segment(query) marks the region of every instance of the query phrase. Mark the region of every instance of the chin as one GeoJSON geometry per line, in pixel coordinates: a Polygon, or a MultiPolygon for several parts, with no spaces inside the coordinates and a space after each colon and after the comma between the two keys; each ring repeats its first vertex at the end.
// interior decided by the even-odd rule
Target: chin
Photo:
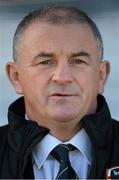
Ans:
{"type": "Polygon", "coordinates": [[[51,119],[55,119],[53,120],[63,122],[71,121],[75,119],[79,118],[79,112],[71,111],[72,110],[68,111],[55,111],[54,109],[54,113],[50,114],[51,119]]]}

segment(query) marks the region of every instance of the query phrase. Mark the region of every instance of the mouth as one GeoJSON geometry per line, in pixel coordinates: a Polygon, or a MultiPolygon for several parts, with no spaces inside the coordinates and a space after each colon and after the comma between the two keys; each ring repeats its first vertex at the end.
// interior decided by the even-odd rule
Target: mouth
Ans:
{"type": "Polygon", "coordinates": [[[77,95],[76,94],[62,93],[55,93],[51,95],[48,97],[52,100],[50,101],[61,102],[66,102],[73,101],[77,99],[77,95]]]}
{"type": "Polygon", "coordinates": [[[56,93],[51,95],[53,97],[70,97],[75,95],[64,93],[56,93]]]}

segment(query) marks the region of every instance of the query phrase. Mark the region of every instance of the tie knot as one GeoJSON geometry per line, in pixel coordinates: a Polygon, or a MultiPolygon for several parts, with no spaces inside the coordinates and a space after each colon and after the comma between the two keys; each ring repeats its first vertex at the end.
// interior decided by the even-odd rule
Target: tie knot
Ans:
{"type": "Polygon", "coordinates": [[[69,151],[72,151],[76,149],[73,145],[69,144],[59,144],[59,145],[55,147],[51,153],[52,156],[61,163],[66,162],[64,163],[69,163],[69,151]]]}

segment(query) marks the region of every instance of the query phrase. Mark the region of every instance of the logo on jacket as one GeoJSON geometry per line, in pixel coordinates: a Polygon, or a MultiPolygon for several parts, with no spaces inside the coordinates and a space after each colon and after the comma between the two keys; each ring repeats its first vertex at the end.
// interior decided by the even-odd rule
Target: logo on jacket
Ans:
{"type": "Polygon", "coordinates": [[[117,167],[113,167],[106,170],[106,179],[108,180],[115,179],[119,179],[119,166],[115,166],[117,167]]]}

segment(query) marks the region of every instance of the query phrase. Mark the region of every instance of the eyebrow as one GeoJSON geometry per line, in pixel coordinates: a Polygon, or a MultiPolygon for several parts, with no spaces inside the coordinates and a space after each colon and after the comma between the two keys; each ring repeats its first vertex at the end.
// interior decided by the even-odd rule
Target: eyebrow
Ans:
{"type": "Polygon", "coordinates": [[[37,56],[36,55],[34,59],[36,59],[42,57],[40,58],[45,57],[53,57],[54,55],[54,53],[50,53],[43,52],[39,53],[37,56]]]}
{"type": "Polygon", "coordinates": [[[91,57],[89,53],[84,51],[79,51],[81,52],[73,53],[72,53],[70,57],[85,56],[84,57],[90,58],[91,57]]]}

